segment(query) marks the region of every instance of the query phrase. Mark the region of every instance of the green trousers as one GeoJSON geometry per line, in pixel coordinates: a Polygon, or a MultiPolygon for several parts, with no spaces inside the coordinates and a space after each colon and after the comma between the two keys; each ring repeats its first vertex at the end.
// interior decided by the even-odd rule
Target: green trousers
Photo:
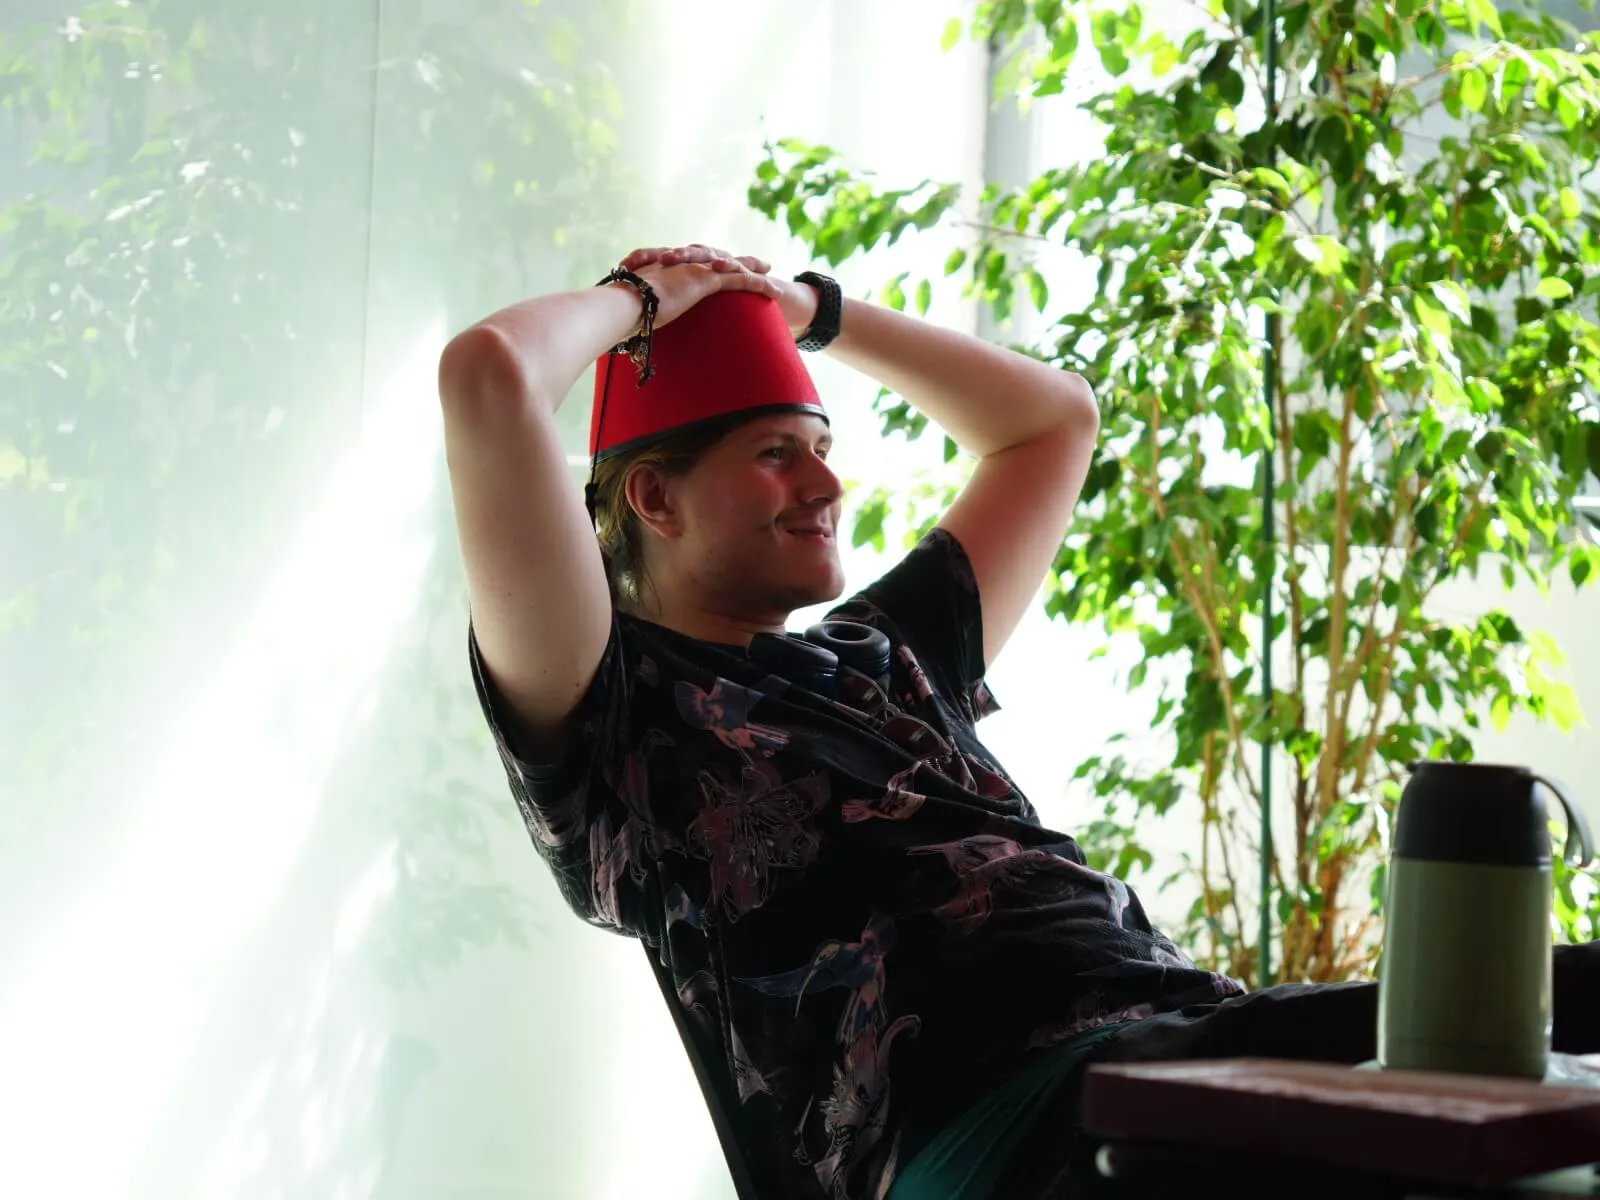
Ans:
{"type": "Polygon", "coordinates": [[[944,1128],[899,1173],[888,1195],[888,1200],[988,1200],[1038,1116],[1083,1063],[1092,1047],[1125,1025],[1121,1022],[1098,1027],[1066,1042],[1040,1051],[1035,1059],[944,1128]]]}

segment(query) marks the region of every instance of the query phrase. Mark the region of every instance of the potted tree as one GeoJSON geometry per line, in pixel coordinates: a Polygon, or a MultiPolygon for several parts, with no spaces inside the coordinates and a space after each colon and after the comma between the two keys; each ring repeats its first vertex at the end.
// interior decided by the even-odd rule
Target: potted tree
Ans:
{"type": "MultiPolygon", "coordinates": [[[[1095,380],[1103,397],[1103,442],[1046,602],[1052,615],[1137,639],[1142,654],[1126,680],[1135,689],[1166,673],[1154,714],[1174,753],[1153,764],[1110,748],[1078,768],[1106,810],[1083,831],[1085,848],[1112,870],[1151,869],[1138,819],[1186,807],[1199,824],[1199,851],[1166,877],[1190,882],[1195,897],[1180,935],[1200,960],[1250,982],[1344,979],[1369,969],[1376,953],[1384,842],[1407,764],[1424,757],[1470,758],[1476,733],[1521,711],[1571,730],[1581,719],[1572,689],[1557,680],[1558,649],[1492,605],[1466,618],[1442,616],[1433,601],[1441,586],[1483,571],[1545,587],[1562,576],[1580,588],[1600,579],[1600,554],[1575,505],[1600,460],[1600,200],[1589,178],[1600,146],[1600,53],[1556,13],[1477,0],[1208,0],[1186,37],[1150,26],[1137,5],[988,0],[967,26],[1005,57],[1001,101],[1060,94],[1080,48],[1092,47],[1112,83],[1082,105],[1105,133],[1104,153],[972,196],[938,180],[887,189],[825,147],[780,140],[758,166],[749,201],[835,264],[909,232],[957,221],[972,232],[943,273],[1000,316],[1025,303],[1054,321],[1037,355],[1095,380]],[[1064,247],[1100,263],[1095,296],[1074,312],[1051,306],[1051,258],[1064,247]],[[1217,477],[1219,456],[1254,465],[1255,481],[1217,477]]],[[[1592,881],[1560,872],[1558,919],[1568,938],[1600,937],[1600,906],[1592,881]]],[[[924,426],[895,396],[879,397],[885,427],[915,438],[924,426]]],[[[885,288],[890,302],[928,305],[936,283],[899,277],[885,288]]],[[[857,541],[881,535],[885,496],[860,508],[857,541]]]]}

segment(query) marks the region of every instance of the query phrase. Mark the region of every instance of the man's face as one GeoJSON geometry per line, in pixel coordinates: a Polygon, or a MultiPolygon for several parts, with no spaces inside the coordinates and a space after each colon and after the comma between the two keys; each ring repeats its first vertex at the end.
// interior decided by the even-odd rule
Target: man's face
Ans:
{"type": "Polygon", "coordinates": [[[731,431],[704,456],[689,473],[669,485],[680,520],[680,534],[671,548],[674,570],[699,595],[737,615],[757,616],[781,610],[784,619],[795,609],[837,598],[845,587],[836,538],[842,495],[841,483],[825,462],[832,440],[827,423],[819,416],[797,413],[758,418],[731,431]]]}

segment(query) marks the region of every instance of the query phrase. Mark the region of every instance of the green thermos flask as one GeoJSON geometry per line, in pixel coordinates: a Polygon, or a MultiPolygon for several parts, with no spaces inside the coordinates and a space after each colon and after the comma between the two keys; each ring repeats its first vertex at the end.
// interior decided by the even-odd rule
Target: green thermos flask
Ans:
{"type": "Polygon", "coordinates": [[[1525,768],[1472,763],[1425,762],[1414,765],[1398,807],[1388,878],[1388,906],[1379,981],[1378,1063],[1379,1067],[1542,1079],[1550,1062],[1553,880],[1549,819],[1540,786],[1555,794],[1568,815],[1568,858],[1580,867],[1589,861],[1589,837],[1582,815],[1555,784],[1525,768]]]}

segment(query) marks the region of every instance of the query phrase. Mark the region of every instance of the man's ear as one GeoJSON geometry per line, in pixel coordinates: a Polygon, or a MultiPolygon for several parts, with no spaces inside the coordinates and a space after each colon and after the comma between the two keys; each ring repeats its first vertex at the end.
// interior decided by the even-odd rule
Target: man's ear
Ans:
{"type": "Polygon", "coordinates": [[[643,526],[663,538],[674,538],[681,532],[681,519],[673,503],[669,477],[654,464],[644,463],[635,466],[628,475],[625,486],[625,498],[643,526]]]}

